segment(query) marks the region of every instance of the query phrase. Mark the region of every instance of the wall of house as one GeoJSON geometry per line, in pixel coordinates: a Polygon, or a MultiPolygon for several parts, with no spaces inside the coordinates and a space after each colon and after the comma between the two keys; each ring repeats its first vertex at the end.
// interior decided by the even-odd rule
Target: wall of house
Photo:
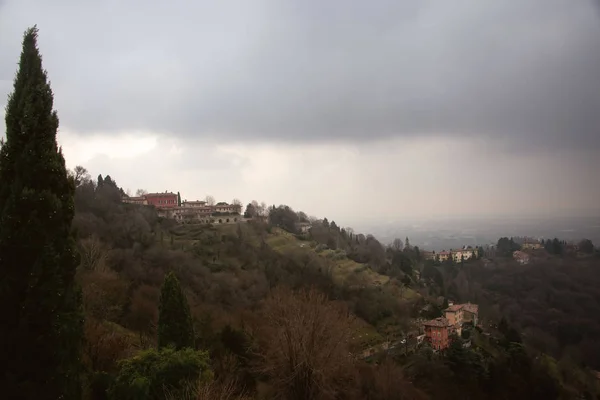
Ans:
{"type": "Polygon", "coordinates": [[[457,310],[459,311],[446,311],[445,316],[446,319],[448,319],[451,325],[458,325],[462,324],[463,320],[463,315],[462,310],[457,310]]]}
{"type": "Polygon", "coordinates": [[[477,320],[477,315],[466,310],[464,310],[463,313],[463,322],[471,322],[474,324],[472,325],[477,325],[478,321],[477,320]]]}
{"type": "Polygon", "coordinates": [[[448,347],[449,343],[448,336],[448,329],[445,327],[437,327],[425,326],[425,333],[426,339],[430,343],[433,349],[438,350],[442,350],[448,347]]]}
{"type": "Polygon", "coordinates": [[[146,196],[146,200],[148,205],[152,205],[158,208],[173,208],[178,206],[177,195],[162,195],[160,196],[146,196]]]}

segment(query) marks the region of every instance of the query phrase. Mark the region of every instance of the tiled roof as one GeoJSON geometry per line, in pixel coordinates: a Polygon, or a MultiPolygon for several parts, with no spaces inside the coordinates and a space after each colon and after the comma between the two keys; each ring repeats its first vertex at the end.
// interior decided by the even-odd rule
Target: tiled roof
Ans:
{"type": "Polygon", "coordinates": [[[149,193],[144,196],[146,197],[157,197],[176,196],[176,194],[171,192],[167,192],[163,193],[149,193]]]}
{"type": "Polygon", "coordinates": [[[452,312],[456,312],[463,308],[463,304],[454,304],[450,306],[444,311],[452,312]]]}
{"type": "Polygon", "coordinates": [[[446,327],[450,326],[448,319],[441,317],[440,317],[423,323],[423,326],[442,327],[446,327]]]}
{"type": "Polygon", "coordinates": [[[463,304],[463,308],[465,311],[475,314],[479,313],[478,312],[478,305],[476,304],[466,303],[468,304],[463,304]]]}

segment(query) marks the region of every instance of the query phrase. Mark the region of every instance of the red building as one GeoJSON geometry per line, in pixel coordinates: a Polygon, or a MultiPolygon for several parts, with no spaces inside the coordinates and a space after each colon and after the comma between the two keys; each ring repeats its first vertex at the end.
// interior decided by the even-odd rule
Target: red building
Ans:
{"type": "Polygon", "coordinates": [[[450,322],[445,318],[436,318],[436,319],[424,322],[423,325],[425,332],[425,336],[426,340],[430,343],[432,348],[436,350],[441,350],[445,349],[449,347],[449,331],[451,327],[450,322]]]}
{"type": "Polygon", "coordinates": [[[146,200],[148,205],[152,205],[158,208],[172,208],[178,206],[178,199],[177,194],[168,192],[163,193],[149,193],[144,196],[146,200]]]}

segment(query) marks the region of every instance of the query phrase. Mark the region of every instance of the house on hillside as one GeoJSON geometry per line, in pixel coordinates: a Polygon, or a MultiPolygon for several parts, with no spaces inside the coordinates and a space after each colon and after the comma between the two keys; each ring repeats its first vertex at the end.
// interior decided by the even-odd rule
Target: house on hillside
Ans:
{"type": "Polygon", "coordinates": [[[181,203],[181,207],[192,208],[200,208],[207,207],[207,205],[206,201],[198,201],[200,200],[192,201],[188,201],[186,200],[181,203]]]}
{"type": "Polygon", "coordinates": [[[225,202],[218,202],[216,205],[212,206],[213,210],[213,213],[232,214],[241,214],[241,205],[233,204],[229,204],[225,202]]]}
{"type": "Polygon", "coordinates": [[[472,248],[462,248],[464,249],[459,249],[451,250],[452,257],[455,262],[459,262],[468,260],[474,258],[475,254],[475,250],[472,248]]]}
{"type": "Polygon", "coordinates": [[[478,320],[478,306],[479,305],[468,302],[469,303],[463,304],[463,323],[470,322],[474,325],[472,326],[477,326],[479,321],[478,320]]]}
{"type": "Polygon", "coordinates": [[[443,261],[447,261],[451,255],[451,252],[443,250],[444,251],[439,252],[437,256],[438,261],[443,262],[443,261]]]}
{"type": "Polygon", "coordinates": [[[297,231],[298,232],[302,234],[305,234],[309,232],[311,228],[311,223],[309,222],[299,222],[294,224],[297,231]]]}
{"type": "Polygon", "coordinates": [[[530,256],[526,253],[522,251],[518,250],[514,252],[513,253],[513,257],[519,264],[524,265],[529,263],[530,261],[530,256]]]}
{"type": "Polygon", "coordinates": [[[469,303],[455,304],[449,303],[449,307],[444,310],[445,318],[449,323],[450,329],[449,327],[450,334],[455,332],[461,336],[463,324],[468,322],[473,324],[476,327],[478,323],[478,305],[467,302],[469,303]]]}
{"type": "Polygon", "coordinates": [[[449,342],[450,330],[451,326],[449,322],[446,318],[441,317],[431,320],[423,322],[423,326],[425,333],[425,340],[430,343],[431,347],[436,350],[443,350],[449,347],[449,342]]]}
{"type": "Polygon", "coordinates": [[[463,314],[463,304],[451,304],[445,311],[445,318],[448,322],[450,327],[450,333],[456,332],[459,336],[462,332],[463,314]]]}
{"type": "Polygon", "coordinates": [[[141,197],[123,197],[122,200],[123,203],[139,205],[148,205],[148,203],[145,197],[143,196],[139,196],[141,197]]]}
{"type": "Polygon", "coordinates": [[[163,193],[149,193],[144,195],[144,199],[145,198],[148,205],[151,205],[161,209],[172,208],[178,207],[178,199],[177,194],[170,192],[165,192],[163,193]]]}
{"type": "Polygon", "coordinates": [[[525,239],[521,246],[521,249],[525,250],[529,249],[530,250],[535,250],[543,248],[542,243],[538,240],[529,238],[525,238],[525,239]]]}

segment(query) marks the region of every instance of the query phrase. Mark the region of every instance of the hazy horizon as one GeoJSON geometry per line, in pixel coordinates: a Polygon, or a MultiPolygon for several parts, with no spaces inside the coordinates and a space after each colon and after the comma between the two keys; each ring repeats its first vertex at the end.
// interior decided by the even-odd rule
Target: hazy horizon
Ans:
{"type": "Polygon", "coordinates": [[[595,215],[574,217],[555,217],[503,218],[489,217],[437,220],[433,219],[417,221],[386,221],[357,224],[354,228],[356,232],[373,235],[384,244],[390,244],[395,237],[403,240],[408,236],[412,245],[416,245],[424,249],[437,251],[467,245],[474,246],[478,245],[495,244],[500,237],[510,237],[525,236],[540,239],[557,238],[564,240],[577,242],[582,239],[590,239],[596,246],[600,241],[600,215],[595,215]]]}
{"type": "Polygon", "coordinates": [[[357,1],[284,1],[164,2],[160,1],[98,2],[0,0],[0,108],[4,109],[17,66],[23,31],[37,23],[40,49],[55,95],[55,104],[60,120],[59,140],[70,168],[82,164],[93,176],[110,174],[124,190],[179,191],[185,199],[200,199],[210,194],[222,202],[238,198],[245,204],[254,199],[277,205],[282,204],[350,226],[382,221],[431,220],[523,216],[600,215],[600,112],[600,17],[592,1],[535,0],[491,3],[472,0],[381,1],[369,4],[357,1]]]}

